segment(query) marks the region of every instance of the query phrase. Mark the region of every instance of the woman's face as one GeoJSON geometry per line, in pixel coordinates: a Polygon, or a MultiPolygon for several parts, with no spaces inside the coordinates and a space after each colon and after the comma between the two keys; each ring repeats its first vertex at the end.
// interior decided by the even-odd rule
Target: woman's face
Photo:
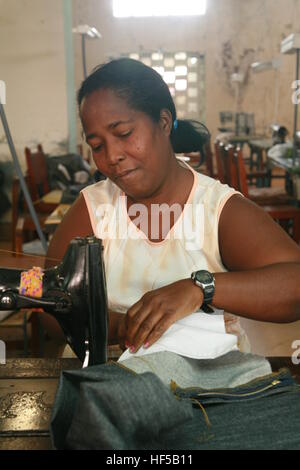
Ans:
{"type": "Polygon", "coordinates": [[[167,111],[162,111],[160,123],[154,123],[149,116],[142,112],[130,108],[125,100],[117,96],[111,89],[100,89],[87,96],[82,102],[80,111],[82,123],[87,142],[91,147],[95,164],[99,170],[116,184],[129,196],[133,198],[144,198],[149,197],[157,191],[168,173],[168,169],[173,153],[169,138],[171,126],[171,114],[167,111]]]}

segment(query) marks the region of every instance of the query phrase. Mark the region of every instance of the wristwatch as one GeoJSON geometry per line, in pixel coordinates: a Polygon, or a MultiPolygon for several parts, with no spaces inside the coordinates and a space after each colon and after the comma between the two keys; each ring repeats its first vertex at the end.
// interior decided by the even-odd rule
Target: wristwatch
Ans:
{"type": "Polygon", "coordinates": [[[214,295],[215,289],[215,280],[213,274],[208,271],[204,270],[198,270],[200,271],[196,271],[191,274],[191,278],[196,285],[202,289],[204,298],[202,303],[206,305],[211,303],[214,295]]]}

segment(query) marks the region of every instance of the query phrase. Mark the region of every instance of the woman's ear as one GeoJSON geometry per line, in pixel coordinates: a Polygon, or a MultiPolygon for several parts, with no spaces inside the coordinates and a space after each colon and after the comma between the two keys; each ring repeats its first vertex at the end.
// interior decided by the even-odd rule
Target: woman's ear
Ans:
{"type": "Polygon", "coordinates": [[[160,115],[160,125],[163,132],[169,137],[171,133],[173,122],[172,116],[171,112],[167,109],[162,109],[160,115]]]}

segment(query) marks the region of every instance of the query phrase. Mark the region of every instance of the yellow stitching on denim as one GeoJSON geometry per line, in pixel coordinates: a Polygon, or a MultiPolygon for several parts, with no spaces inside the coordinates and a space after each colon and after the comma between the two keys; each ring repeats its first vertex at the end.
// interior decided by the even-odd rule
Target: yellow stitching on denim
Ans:
{"type": "Polygon", "coordinates": [[[176,382],[172,380],[170,382],[170,390],[174,393],[176,394],[176,391],[178,386],[176,382]]]}
{"type": "MultiPolygon", "coordinates": [[[[230,387],[224,388],[224,387],[216,389],[219,393],[222,393],[222,390],[227,390],[230,388],[234,388],[238,387],[242,389],[253,385],[260,381],[265,380],[268,378],[276,378],[280,379],[283,374],[290,371],[289,370],[288,368],[282,368],[278,370],[280,371],[273,372],[264,376],[260,376],[248,382],[238,385],[235,387],[230,387]]],[[[181,392],[182,391],[195,391],[199,390],[200,386],[185,387],[181,387],[176,384],[175,383],[176,388],[179,388],[181,392]]],[[[201,392],[205,394],[205,391],[201,392]]],[[[174,391],[175,393],[175,388],[174,391]]]]}
{"type": "Polygon", "coordinates": [[[191,399],[191,401],[195,403],[199,406],[203,413],[207,426],[211,426],[211,423],[208,416],[206,411],[204,407],[199,400],[195,399],[191,399]]]}
{"type": "Polygon", "coordinates": [[[243,393],[237,393],[233,394],[231,393],[214,391],[197,393],[197,396],[206,396],[211,395],[215,396],[218,395],[225,396],[238,397],[242,397],[254,395],[260,393],[269,389],[282,382],[279,381],[281,380],[274,380],[272,383],[260,389],[251,392],[243,393]]]}

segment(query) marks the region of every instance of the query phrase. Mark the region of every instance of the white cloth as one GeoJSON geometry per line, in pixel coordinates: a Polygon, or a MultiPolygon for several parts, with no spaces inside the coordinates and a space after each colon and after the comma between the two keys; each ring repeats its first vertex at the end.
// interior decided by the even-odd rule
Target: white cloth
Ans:
{"type": "MultiPolygon", "coordinates": [[[[202,311],[196,312],[176,322],[151,346],[145,349],[142,347],[133,355],[137,357],[161,351],[167,351],[176,353],[182,356],[197,359],[213,359],[223,355],[232,350],[237,350],[237,336],[226,333],[223,315],[223,310],[215,310],[214,314],[207,314],[202,311]]],[[[120,362],[130,358],[132,355],[128,349],[119,358],[120,362]]]]}
{"type": "MultiPolygon", "coordinates": [[[[87,187],[82,190],[87,206],[95,236],[102,239],[104,248],[103,252],[109,309],[125,314],[130,307],[140,300],[145,293],[183,279],[190,278],[192,271],[203,269],[214,273],[226,271],[220,255],[218,237],[218,225],[221,212],[226,202],[236,191],[216,180],[196,172],[187,163],[181,162],[193,173],[194,183],[183,211],[163,241],[153,242],[130,220],[127,210],[125,196],[120,189],[108,179],[87,187]]],[[[243,333],[237,317],[230,315],[230,324],[235,335],[225,328],[223,315],[217,310],[216,315],[198,314],[190,315],[172,325],[155,346],[142,350],[141,354],[150,354],[155,349],[171,351],[185,356],[197,358],[214,358],[236,348],[237,337],[243,333]]]]}

